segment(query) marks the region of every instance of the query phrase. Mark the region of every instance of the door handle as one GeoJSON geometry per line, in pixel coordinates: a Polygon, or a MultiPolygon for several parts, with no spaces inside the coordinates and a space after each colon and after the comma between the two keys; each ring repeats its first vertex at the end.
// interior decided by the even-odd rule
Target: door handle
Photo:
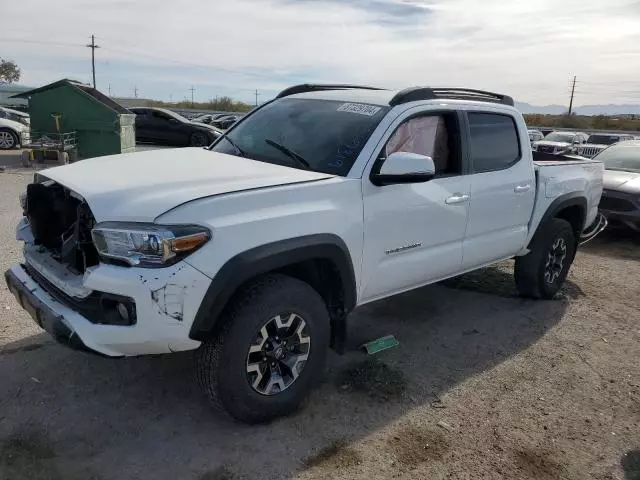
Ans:
{"type": "Polygon", "coordinates": [[[517,193],[523,193],[527,192],[531,190],[531,186],[530,184],[527,184],[523,185],[518,185],[514,187],[514,192],[517,193]]]}
{"type": "Polygon", "coordinates": [[[469,200],[470,196],[466,194],[461,194],[457,193],[452,196],[447,198],[444,202],[448,205],[452,205],[465,203],[469,200]]]}

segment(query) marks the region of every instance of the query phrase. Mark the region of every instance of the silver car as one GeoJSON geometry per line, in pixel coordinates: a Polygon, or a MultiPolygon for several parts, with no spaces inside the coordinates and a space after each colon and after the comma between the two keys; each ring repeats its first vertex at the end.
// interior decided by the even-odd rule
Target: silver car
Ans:
{"type": "Polygon", "coordinates": [[[633,140],[617,143],[607,148],[593,158],[604,163],[605,169],[603,179],[604,187],[599,207],[601,212],[606,216],[611,227],[628,227],[640,233],[640,140],[633,140]]]}
{"type": "Polygon", "coordinates": [[[600,152],[609,146],[622,141],[632,140],[635,138],[631,135],[625,134],[591,134],[588,138],[586,143],[578,148],[577,151],[578,155],[588,158],[592,158],[600,152]]]}

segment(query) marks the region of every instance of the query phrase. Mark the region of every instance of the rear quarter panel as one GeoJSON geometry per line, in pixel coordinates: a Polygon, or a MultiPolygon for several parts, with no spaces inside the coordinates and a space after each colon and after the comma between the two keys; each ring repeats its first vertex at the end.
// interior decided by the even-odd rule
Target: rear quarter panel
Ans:
{"type": "Polygon", "coordinates": [[[538,161],[534,162],[537,180],[537,189],[535,205],[530,225],[528,243],[535,233],[542,219],[554,200],[564,195],[571,194],[582,196],[587,199],[587,210],[584,228],[588,227],[596,218],[603,187],[603,174],[604,168],[601,162],[591,160],[579,161],[538,161]]]}

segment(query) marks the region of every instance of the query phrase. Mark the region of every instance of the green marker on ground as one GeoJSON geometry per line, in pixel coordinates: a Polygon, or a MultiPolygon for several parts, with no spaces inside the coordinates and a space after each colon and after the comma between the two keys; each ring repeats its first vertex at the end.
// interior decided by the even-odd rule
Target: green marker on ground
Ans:
{"type": "Polygon", "coordinates": [[[360,347],[366,350],[367,354],[371,355],[387,349],[395,347],[399,345],[398,340],[392,335],[388,335],[366,343],[360,347]]]}

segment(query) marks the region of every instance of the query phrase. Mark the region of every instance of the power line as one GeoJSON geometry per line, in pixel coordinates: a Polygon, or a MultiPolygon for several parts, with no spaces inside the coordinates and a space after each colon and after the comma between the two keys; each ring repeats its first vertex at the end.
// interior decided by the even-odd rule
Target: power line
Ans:
{"type": "Polygon", "coordinates": [[[16,43],[35,44],[42,45],[63,46],[78,47],[82,47],[82,45],[73,43],[57,42],[43,41],[23,39],[0,38],[1,43],[2,42],[16,43]]]}
{"type": "Polygon", "coordinates": [[[209,64],[192,63],[174,59],[143,53],[136,51],[114,48],[110,46],[102,49],[106,51],[124,54],[163,62],[172,63],[179,65],[211,69],[226,73],[238,74],[241,75],[266,79],[272,79],[273,77],[267,73],[263,74],[259,73],[227,68],[209,64]]]}
{"type": "Polygon", "coordinates": [[[99,46],[95,44],[95,37],[93,34],[91,37],[91,44],[87,44],[86,47],[91,48],[92,65],[93,85],[94,90],[96,87],[95,66],[95,49],[100,48],[99,46]]]}

